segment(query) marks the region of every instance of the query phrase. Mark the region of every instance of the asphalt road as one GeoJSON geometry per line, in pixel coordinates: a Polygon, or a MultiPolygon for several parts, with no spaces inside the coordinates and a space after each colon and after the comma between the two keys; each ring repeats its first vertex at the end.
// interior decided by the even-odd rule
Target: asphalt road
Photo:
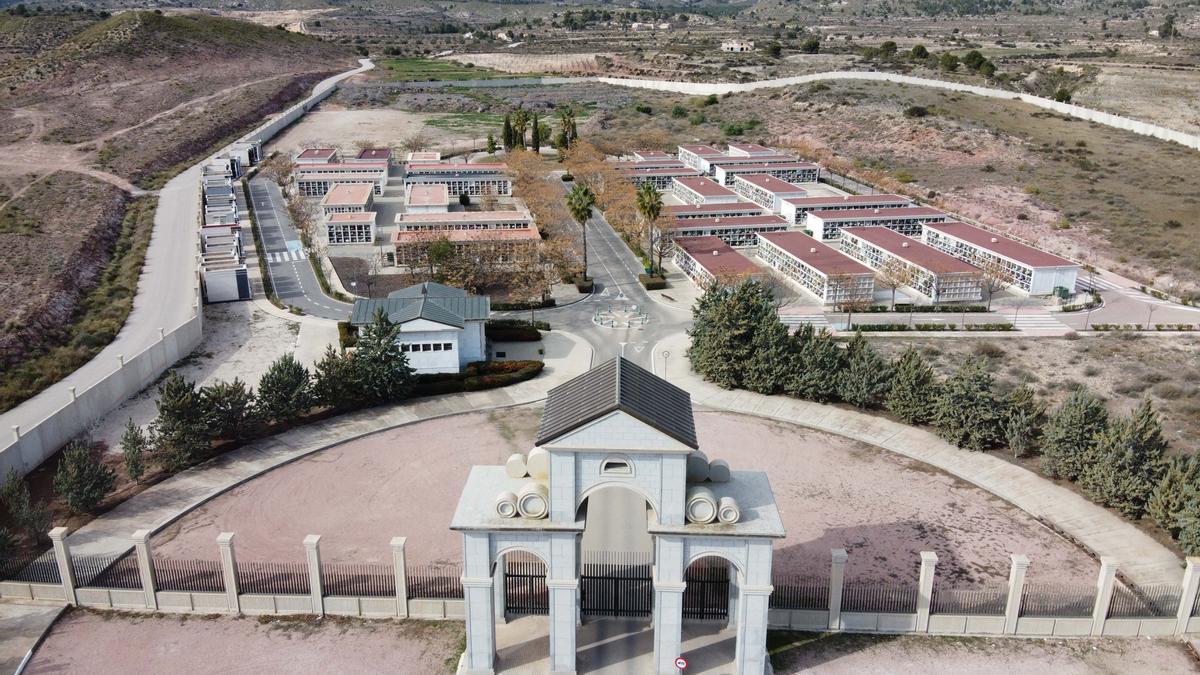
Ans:
{"type": "Polygon", "coordinates": [[[353,306],[324,295],[312,266],[304,252],[299,235],[285,208],[285,201],[279,186],[265,177],[255,176],[249,183],[252,205],[265,249],[261,254],[266,257],[268,270],[276,295],[285,303],[299,308],[307,314],[339,321],[348,319],[353,306]]]}

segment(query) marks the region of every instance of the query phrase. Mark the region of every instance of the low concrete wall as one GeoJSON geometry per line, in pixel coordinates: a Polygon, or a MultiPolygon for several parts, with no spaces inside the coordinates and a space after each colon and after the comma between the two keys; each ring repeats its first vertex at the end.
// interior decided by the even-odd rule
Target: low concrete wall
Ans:
{"type": "Polygon", "coordinates": [[[408,601],[409,617],[417,619],[461,619],[465,617],[465,604],[463,599],[443,599],[415,598],[408,601]]]}
{"type": "Polygon", "coordinates": [[[276,595],[254,594],[240,594],[239,599],[242,613],[248,615],[267,615],[309,614],[313,613],[313,601],[311,595],[276,595]]]}
{"type": "Polygon", "coordinates": [[[1151,618],[1107,619],[1104,623],[1102,636],[1119,636],[1130,637],[1141,636],[1152,637],[1173,635],[1176,625],[1176,618],[1151,618]]]}
{"type": "Polygon", "coordinates": [[[2,581],[0,585],[0,598],[35,600],[65,601],[66,597],[63,587],[58,584],[49,584],[31,583],[16,581],[2,581]]]}
{"type": "Polygon", "coordinates": [[[1048,636],[1071,637],[1082,637],[1090,635],[1093,623],[1092,618],[1062,618],[1020,617],[1016,625],[1016,634],[1024,636],[1048,636]]]}

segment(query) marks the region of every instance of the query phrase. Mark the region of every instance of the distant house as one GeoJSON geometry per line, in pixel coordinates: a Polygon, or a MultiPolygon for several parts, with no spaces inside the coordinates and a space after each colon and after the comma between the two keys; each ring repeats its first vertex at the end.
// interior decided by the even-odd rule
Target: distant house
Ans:
{"type": "Polygon", "coordinates": [[[729,53],[741,53],[753,51],[755,47],[754,41],[736,40],[721,42],[721,51],[729,53]]]}
{"type": "Polygon", "coordinates": [[[424,282],[392,292],[386,299],[360,299],[355,302],[351,317],[352,324],[359,327],[372,323],[377,310],[382,309],[391,322],[400,325],[400,335],[397,342],[417,373],[458,373],[468,363],[485,360],[486,348],[484,325],[490,313],[490,297],[469,294],[464,290],[432,282],[424,282]]]}

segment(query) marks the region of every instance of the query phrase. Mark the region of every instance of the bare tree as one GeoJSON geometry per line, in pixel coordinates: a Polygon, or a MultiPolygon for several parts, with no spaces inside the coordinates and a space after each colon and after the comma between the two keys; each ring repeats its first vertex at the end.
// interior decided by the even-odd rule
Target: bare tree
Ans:
{"type": "Polygon", "coordinates": [[[651,225],[648,231],[648,235],[650,239],[650,249],[651,265],[657,275],[666,277],[662,267],[664,258],[674,253],[674,245],[675,231],[672,225],[672,219],[660,215],[651,225]]]}
{"type": "Polygon", "coordinates": [[[260,173],[277,184],[281,188],[285,186],[290,182],[295,166],[294,162],[287,156],[283,154],[276,154],[261,164],[260,173]]]}
{"type": "Polygon", "coordinates": [[[549,285],[546,267],[535,254],[521,258],[511,272],[510,281],[510,295],[529,304],[530,308],[530,319],[531,325],[535,319],[534,311],[544,300],[549,289],[549,285]]]}
{"type": "Polygon", "coordinates": [[[987,293],[987,310],[991,312],[992,300],[995,293],[1001,292],[1011,286],[1014,280],[1012,273],[1001,260],[993,258],[980,265],[982,286],[987,293]]]}
{"type": "Polygon", "coordinates": [[[855,293],[857,283],[854,275],[843,274],[830,276],[827,281],[827,296],[835,299],[837,309],[846,313],[846,330],[852,329],[852,316],[854,312],[863,312],[872,303],[868,300],[859,298],[855,293]]]}
{"type": "Polygon", "coordinates": [[[914,275],[910,266],[898,258],[889,256],[880,266],[877,272],[877,278],[880,284],[891,291],[891,308],[894,312],[896,301],[896,292],[899,287],[911,285],[914,281],[914,275]]]}
{"type": "Polygon", "coordinates": [[[427,149],[430,145],[430,140],[426,135],[420,132],[414,132],[401,141],[401,148],[407,152],[419,152],[427,149]]]}

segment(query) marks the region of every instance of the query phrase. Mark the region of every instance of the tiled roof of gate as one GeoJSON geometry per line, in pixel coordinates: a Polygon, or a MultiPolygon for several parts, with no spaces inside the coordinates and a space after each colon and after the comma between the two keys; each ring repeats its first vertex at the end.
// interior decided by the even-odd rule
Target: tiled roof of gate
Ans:
{"type": "Polygon", "coordinates": [[[691,448],[698,448],[690,396],[686,391],[621,357],[617,357],[550,390],[540,424],[536,444],[544,445],[582,426],[614,411],[622,411],[691,448]]]}

